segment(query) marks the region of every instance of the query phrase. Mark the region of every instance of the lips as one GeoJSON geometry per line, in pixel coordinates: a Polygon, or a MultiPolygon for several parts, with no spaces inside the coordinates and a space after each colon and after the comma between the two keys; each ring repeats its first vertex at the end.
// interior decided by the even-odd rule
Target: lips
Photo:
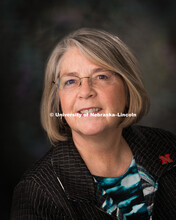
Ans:
{"type": "Polygon", "coordinates": [[[102,110],[102,108],[96,107],[89,107],[91,108],[87,108],[81,109],[79,110],[78,113],[83,114],[96,113],[97,113],[102,110]]]}

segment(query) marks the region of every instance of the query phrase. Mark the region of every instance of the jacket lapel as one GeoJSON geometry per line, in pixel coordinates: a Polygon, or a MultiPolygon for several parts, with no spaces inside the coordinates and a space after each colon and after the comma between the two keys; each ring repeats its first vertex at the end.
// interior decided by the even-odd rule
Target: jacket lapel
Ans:
{"type": "Polygon", "coordinates": [[[59,142],[55,148],[54,148],[52,160],[53,166],[57,176],[61,182],[62,185],[68,198],[75,200],[85,200],[93,202],[96,200],[95,183],[89,171],[73,143],[72,139],[70,137],[69,140],[64,142],[59,142]]]}
{"type": "MultiPolygon", "coordinates": [[[[81,157],[74,144],[71,138],[69,138],[68,141],[62,142],[58,142],[57,146],[53,148],[53,155],[51,161],[54,170],[61,186],[65,192],[66,195],[69,200],[78,201],[85,201],[90,203],[96,207],[100,210],[104,212],[106,212],[102,210],[102,205],[105,201],[108,196],[106,195],[108,194],[103,195],[101,194],[102,190],[98,187],[98,183],[94,181],[94,179],[91,174],[81,157]]],[[[121,212],[119,212],[119,217],[121,214],[121,212]]]]}

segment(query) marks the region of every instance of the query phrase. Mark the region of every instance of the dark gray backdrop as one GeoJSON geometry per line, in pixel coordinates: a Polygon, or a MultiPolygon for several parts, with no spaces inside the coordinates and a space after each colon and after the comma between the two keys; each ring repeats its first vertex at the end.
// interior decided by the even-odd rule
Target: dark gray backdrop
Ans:
{"type": "Polygon", "coordinates": [[[23,172],[27,169],[48,150],[50,145],[40,124],[40,116],[39,111],[42,92],[44,71],[46,60],[51,50],[57,41],[66,34],[80,27],[94,27],[101,28],[116,34],[130,47],[140,62],[146,88],[151,99],[151,110],[147,117],[145,117],[141,123],[145,125],[163,128],[176,133],[175,115],[176,105],[175,97],[176,67],[176,29],[175,25],[176,15],[176,1],[172,0],[63,0],[45,0],[41,1],[33,0],[1,0],[0,5],[0,28],[1,32],[0,36],[1,50],[1,93],[3,96],[1,99],[1,129],[2,127],[1,138],[0,182],[1,186],[0,191],[1,202],[0,207],[1,219],[5,220],[9,218],[12,193],[13,189],[23,172]]]}

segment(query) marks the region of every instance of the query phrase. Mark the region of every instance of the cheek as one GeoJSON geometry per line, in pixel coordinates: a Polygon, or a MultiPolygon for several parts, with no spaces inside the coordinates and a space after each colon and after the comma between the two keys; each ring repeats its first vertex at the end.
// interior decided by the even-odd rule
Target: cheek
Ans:
{"type": "Polygon", "coordinates": [[[59,94],[59,98],[62,110],[63,113],[71,113],[72,108],[73,104],[74,103],[72,98],[66,94],[59,94]]]}
{"type": "Polygon", "coordinates": [[[125,89],[124,91],[123,87],[119,87],[121,88],[113,88],[108,91],[105,92],[107,93],[102,94],[102,97],[106,103],[112,106],[113,104],[113,106],[117,106],[118,107],[119,105],[122,106],[126,105],[126,100],[125,89]]]}

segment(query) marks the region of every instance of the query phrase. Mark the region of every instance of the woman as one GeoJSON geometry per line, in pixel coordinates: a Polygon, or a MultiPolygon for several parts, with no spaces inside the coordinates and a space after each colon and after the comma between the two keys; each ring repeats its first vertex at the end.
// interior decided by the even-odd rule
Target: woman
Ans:
{"type": "Polygon", "coordinates": [[[45,85],[41,109],[42,123],[53,146],[49,152],[29,171],[25,175],[17,186],[14,192],[11,219],[101,219],[174,219],[176,215],[176,170],[175,166],[176,154],[176,139],[174,135],[164,130],[131,125],[140,120],[149,109],[149,100],[142,82],[136,59],[122,41],[117,37],[107,32],[94,29],[79,29],[58,43],[51,55],[46,68],[45,85]]]}

